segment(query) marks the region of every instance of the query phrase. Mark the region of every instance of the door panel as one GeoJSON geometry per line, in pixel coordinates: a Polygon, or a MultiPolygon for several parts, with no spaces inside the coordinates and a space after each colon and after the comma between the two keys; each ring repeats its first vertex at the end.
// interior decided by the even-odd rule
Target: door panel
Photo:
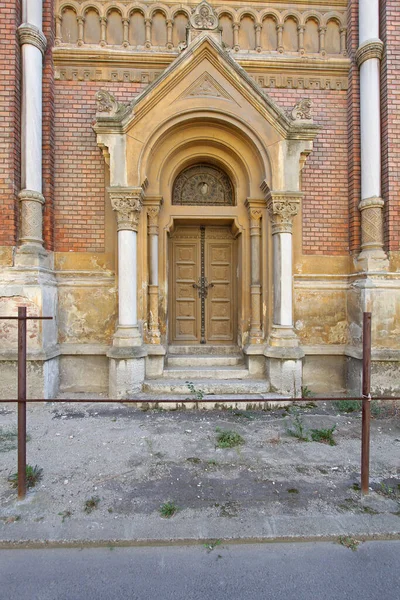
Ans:
{"type": "Polygon", "coordinates": [[[170,299],[169,304],[171,308],[170,331],[170,343],[201,343],[202,309],[202,300],[204,304],[204,338],[206,343],[234,343],[235,301],[235,289],[234,282],[235,264],[234,244],[229,227],[208,227],[202,228],[190,226],[178,226],[175,231],[170,242],[171,273],[170,280],[170,299]],[[204,262],[204,276],[209,286],[204,294],[200,288],[202,271],[202,258],[204,262]]]}
{"type": "Polygon", "coordinates": [[[226,239],[222,241],[206,240],[206,271],[210,285],[207,300],[207,309],[206,307],[207,320],[206,333],[207,341],[214,342],[233,342],[233,323],[234,319],[233,304],[233,240],[226,239]]]}
{"type": "Polygon", "coordinates": [[[183,342],[199,342],[199,325],[198,321],[199,315],[197,295],[193,285],[197,280],[198,276],[199,258],[199,240],[185,242],[177,240],[173,240],[172,245],[172,264],[173,268],[172,289],[172,341],[183,342]]]}

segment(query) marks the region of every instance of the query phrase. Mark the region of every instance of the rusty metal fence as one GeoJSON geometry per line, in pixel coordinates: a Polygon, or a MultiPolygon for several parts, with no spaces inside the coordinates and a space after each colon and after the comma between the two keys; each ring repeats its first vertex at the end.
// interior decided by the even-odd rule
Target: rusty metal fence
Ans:
{"type": "MultiPolygon", "coordinates": [[[[125,400],[117,399],[65,399],[61,400],[53,399],[27,399],[27,380],[26,373],[27,351],[27,321],[36,319],[49,320],[53,317],[27,317],[26,307],[18,307],[18,316],[6,317],[0,317],[0,320],[18,320],[18,399],[5,399],[0,402],[11,403],[18,403],[18,500],[24,499],[26,495],[26,408],[27,402],[82,403],[94,402],[99,403],[119,403],[126,402],[140,404],[181,403],[175,399],[129,399],[125,400]]],[[[370,440],[371,400],[384,401],[395,401],[400,399],[392,396],[388,397],[379,396],[371,397],[371,313],[365,312],[363,316],[363,354],[362,397],[346,397],[346,400],[362,401],[361,459],[361,492],[364,496],[369,493],[370,440]]],[[[338,401],[339,397],[313,397],[311,401],[316,402],[338,401]]],[[[227,400],[218,400],[211,398],[202,398],[201,403],[227,404],[227,400]]],[[[298,398],[285,398],[285,401],[298,401],[298,398]]],[[[246,400],[236,397],[233,402],[240,402],[246,400]]],[[[260,399],[260,404],[266,401],[260,399]]]]}

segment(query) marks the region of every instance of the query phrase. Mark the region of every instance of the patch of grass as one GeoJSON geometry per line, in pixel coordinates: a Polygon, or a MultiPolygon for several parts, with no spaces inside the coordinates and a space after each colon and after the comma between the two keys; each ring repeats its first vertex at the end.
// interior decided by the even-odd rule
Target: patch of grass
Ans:
{"type": "Polygon", "coordinates": [[[160,506],[160,507],[159,511],[161,516],[165,518],[170,518],[178,511],[178,507],[176,505],[173,501],[169,501],[164,503],[160,506]]]}
{"type": "Polygon", "coordinates": [[[244,444],[245,442],[244,438],[238,433],[232,430],[227,430],[223,431],[217,426],[216,430],[218,434],[217,437],[217,448],[231,448],[239,446],[244,444]]]}
{"type": "Polygon", "coordinates": [[[215,459],[211,459],[207,461],[208,465],[213,466],[217,466],[218,464],[218,463],[215,459]]]}
{"type": "Polygon", "coordinates": [[[336,428],[336,423],[333,427],[324,429],[325,428],[319,429],[311,429],[311,437],[312,441],[329,444],[331,446],[337,446],[336,442],[333,437],[333,433],[336,428]]]}
{"type": "Polygon", "coordinates": [[[289,435],[298,439],[298,440],[308,442],[309,438],[307,434],[306,429],[299,411],[298,407],[293,407],[291,411],[290,410],[290,415],[293,417],[292,426],[291,428],[287,428],[286,430],[289,435]]]}
{"type": "Polygon", "coordinates": [[[350,413],[353,412],[357,412],[361,411],[362,407],[362,403],[361,401],[353,400],[348,400],[342,399],[344,400],[339,400],[334,402],[333,404],[336,409],[340,412],[350,413]]]}
{"type": "Polygon", "coordinates": [[[200,464],[202,462],[200,458],[196,457],[190,457],[186,459],[186,461],[195,464],[200,464]]]}
{"type": "Polygon", "coordinates": [[[186,398],[187,401],[202,401],[204,397],[204,393],[201,389],[196,388],[193,382],[187,381],[185,382],[188,388],[191,395],[191,397],[190,398],[186,398]]]}
{"type": "Polygon", "coordinates": [[[64,523],[66,519],[71,517],[72,513],[72,512],[68,510],[64,510],[64,511],[58,513],[58,515],[62,517],[62,523],[64,523]]]}
{"type": "Polygon", "coordinates": [[[339,543],[347,548],[351,549],[352,551],[356,551],[361,542],[350,536],[340,536],[338,542],[339,540],[339,543]]]}
{"type": "Polygon", "coordinates": [[[213,551],[217,546],[221,545],[221,540],[217,539],[204,544],[204,546],[207,550],[209,552],[213,551]]]}
{"type": "Polygon", "coordinates": [[[255,417],[248,411],[237,410],[233,412],[233,415],[236,416],[245,418],[249,420],[254,420],[255,417]]]}
{"type": "MultiPolygon", "coordinates": [[[[381,495],[388,497],[392,497],[392,498],[397,495],[396,491],[395,489],[384,482],[381,482],[380,485],[376,491],[381,495]]],[[[398,487],[399,491],[400,493],[400,489],[398,487]]]]}
{"type": "Polygon", "coordinates": [[[9,524],[20,521],[21,519],[21,515],[17,514],[18,515],[13,515],[6,517],[0,517],[0,521],[2,521],[6,524],[9,524]]]}
{"type": "Polygon", "coordinates": [[[352,484],[351,488],[355,491],[360,491],[361,489],[360,485],[357,483],[353,483],[355,484],[352,484]]]}
{"type": "Polygon", "coordinates": [[[100,501],[100,498],[97,496],[92,496],[92,497],[85,501],[84,507],[84,511],[89,514],[94,510],[97,509],[100,501]]]}
{"type": "Polygon", "coordinates": [[[298,494],[299,492],[300,491],[296,488],[291,488],[287,489],[287,492],[291,494],[298,494]]]}
{"type": "MultiPolygon", "coordinates": [[[[33,466],[28,464],[26,467],[26,484],[27,488],[33,488],[36,484],[42,480],[43,474],[43,469],[37,465],[33,466]]],[[[12,487],[17,488],[18,486],[18,473],[14,473],[9,476],[8,480],[12,487]]]]}
{"type": "MultiPolygon", "coordinates": [[[[7,429],[5,428],[0,428],[0,452],[6,452],[17,449],[18,437],[17,427],[7,429]]],[[[27,434],[26,439],[27,443],[31,438],[27,434]]]]}

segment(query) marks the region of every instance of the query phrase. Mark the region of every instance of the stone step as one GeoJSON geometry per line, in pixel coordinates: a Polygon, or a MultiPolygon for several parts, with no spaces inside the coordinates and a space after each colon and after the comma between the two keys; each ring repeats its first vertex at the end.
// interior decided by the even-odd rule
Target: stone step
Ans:
{"type": "Polygon", "coordinates": [[[220,356],[212,355],[188,355],[185,354],[181,355],[169,355],[167,358],[168,367],[194,367],[196,368],[206,366],[214,366],[212,367],[243,365],[243,359],[242,355],[224,355],[220,356]]]}
{"type": "Polygon", "coordinates": [[[197,379],[234,380],[232,379],[241,380],[249,377],[249,370],[243,365],[237,365],[236,367],[224,366],[217,367],[205,366],[197,368],[194,366],[190,368],[186,366],[180,367],[168,367],[164,369],[163,378],[170,379],[183,379],[191,381],[197,379]]]}
{"type": "MultiPolygon", "coordinates": [[[[268,380],[256,380],[252,379],[238,380],[204,379],[199,379],[195,380],[191,380],[196,390],[200,391],[204,394],[222,395],[229,394],[239,395],[248,394],[268,394],[270,387],[268,380]]],[[[156,379],[154,380],[145,380],[143,386],[143,392],[160,395],[165,394],[181,394],[186,398],[191,399],[191,395],[187,385],[182,379],[156,379]]]]}
{"type": "Polygon", "coordinates": [[[198,345],[170,345],[168,348],[168,355],[215,355],[219,356],[232,355],[241,355],[240,351],[237,345],[220,345],[200,344],[198,345]]]}
{"type": "Polygon", "coordinates": [[[181,394],[157,393],[140,392],[132,396],[131,399],[137,399],[143,402],[134,406],[144,409],[154,408],[166,410],[173,410],[181,408],[183,404],[186,409],[206,409],[210,410],[215,409],[233,409],[240,410],[271,409],[288,405],[288,398],[279,394],[269,392],[255,393],[244,393],[236,394],[232,393],[220,394],[205,394],[202,401],[192,401],[191,396],[181,394]],[[213,400],[210,402],[205,402],[205,400],[213,400]]]}

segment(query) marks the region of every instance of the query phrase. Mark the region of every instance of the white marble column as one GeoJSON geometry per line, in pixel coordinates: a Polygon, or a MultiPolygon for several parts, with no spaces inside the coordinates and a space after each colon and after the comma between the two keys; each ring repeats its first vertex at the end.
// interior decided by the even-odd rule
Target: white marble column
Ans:
{"type": "Polygon", "coordinates": [[[387,260],[383,248],[383,208],[384,202],[381,196],[381,129],[380,106],[380,62],[383,52],[383,44],[379,37],[379,0],[359,0],[359,47],[356,54],[356,60],[360,70],[360,117],[361,139],[361,200],[359,207],[361,214],[361,253],[358,259],[359,266],[364,270],[380,270],[387,268],[387,260]]]}
{"type": "Polygon", "coordinates": [[[21,131],[21,182],[22,188],[19,194],[20,206],[20,228],[19,241],[25,252],[43,253],[43,207],[45,200],[42,194],[42,73],[43,57],[46,47],[46,39],[42,31],[42,0],[23,0],[23,22],[18,29],[18,35],[22,56],[22,108],[21,131]]]}
{"type": "Polygon", "coordinates": [[[142,188],[123,188],[113,187],[108,189],[113,210],[116,211],[118,235],[118,290],[119,294],[118,305],[118,324],[116,333],[114,337],[114,346],[121,347],[129,347],[141,345],[142,341],[138,327],[137,310],[137,232],[142,204],[143,193],[142,188]]]}
{"type": "Polygon", "coordinates": [[[298,345],[298,340],[293,328],[293,304],[292,281],[293,277],[292,260],[292,230],[293,218],[298,212],[302,196],[302,192],[269,192],[267,196],[267,206],[270,217],[273,240],[273,279],[274,293],[273,306],[273,323],[269,342],[271,346],[293,347],[298,345]]]}
{"type": "Polygon", "coordinates": [[[148,222],[149,258],[149,277],[148,294],[149,308],[148,331],[149,342],[152,344],[160,344],[159,314],[159,289],[158,280],[159,258],[159,228],[158,224],[160,208],[162,201],[161,197],[146,198],[148,222]]]}

